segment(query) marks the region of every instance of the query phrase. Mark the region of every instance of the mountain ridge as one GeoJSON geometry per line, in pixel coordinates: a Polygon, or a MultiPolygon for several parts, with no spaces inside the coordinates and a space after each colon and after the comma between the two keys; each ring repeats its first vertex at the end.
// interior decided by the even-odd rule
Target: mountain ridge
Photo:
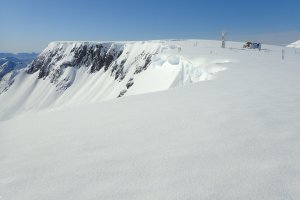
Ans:
{"type": "Polygon", "coordinates": [[[26,68],[8,73],[5,75],[0,83],[0,101],[5,105],[3,113],[17,113],[22,110],[29,110],[53,107],[53,108],[65,105],[76,105],[89,102],[93,102],[112,99],[129,95],[133,95],[164,90],[174,87],[182,86],[186,84],[212,79],[217,72],[227,69],[221,64],[231,61],[220,57],[215,62],[215,58],[207,59],[190,51],[198,48],[196,44],[200,43],[211,44],[213,41],[189,40],[154,40],[156,41],[118,42],[95,42],[61,41],[51,42],[26,68]],[[20,104],[19,101],[7,103],[9,96],[13,96],[24,100],[20,104]]]}

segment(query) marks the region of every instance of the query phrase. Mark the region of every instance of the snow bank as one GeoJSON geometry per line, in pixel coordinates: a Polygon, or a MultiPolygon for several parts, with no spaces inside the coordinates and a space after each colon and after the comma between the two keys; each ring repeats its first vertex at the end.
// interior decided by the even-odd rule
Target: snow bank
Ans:
{"type": "Polygon", "coordinates": [[[298,41],[297,41],[288,45],[287,47],[298,48],[300,48],[300,40],[298,41]]]}

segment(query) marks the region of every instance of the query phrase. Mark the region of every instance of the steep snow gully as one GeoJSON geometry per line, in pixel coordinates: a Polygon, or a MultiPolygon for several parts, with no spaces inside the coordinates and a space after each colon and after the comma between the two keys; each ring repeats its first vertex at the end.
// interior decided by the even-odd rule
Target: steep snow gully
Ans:
{"type": "Polygon", "coordinates": [[[80,104],[95,102],[126,96],[159,91],[192,83],[213,79],[216,73],[226,69],[225,64],[232,61],[227,58],[223,58],[219,56],[209,57],[204,57],[199,50],[198,44],[202,41],[191,40],[181,41],[171,41],[114,42],[53,42],[30,64],[25,69],[12,71],[4,76],[0,82],[0,101],[1,105],[0,112],[0,119],[7,119],[19,113],[49,108],[57,108],[63,106],[82,105],[80,104]]]}

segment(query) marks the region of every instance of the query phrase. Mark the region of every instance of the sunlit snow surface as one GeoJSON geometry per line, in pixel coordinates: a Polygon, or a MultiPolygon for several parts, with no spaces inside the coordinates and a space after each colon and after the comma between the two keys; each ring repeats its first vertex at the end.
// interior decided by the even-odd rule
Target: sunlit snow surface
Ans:
{"type": "Polygon", "coordinates": [[[189,41],[161,41],[161,53],[153,57],[151,67],[135,78],[135,84],[128,91],[124,97],[115,99],[115,95],[101,96],[97,88],[101,81],[108,84],[99,74],[90,75],[84,72],[77,76],[80,80],[77,84],[71,87],[61,96],[55,97],[49,91],[53,87],[45,81],[36,82],[36,76],[21,75],[1,101],[1,105],[7,105],[10,109],[1,108],[1,112],[14,110],[13,105],[27,105],[13,114],[11,119],[0,122],[0,196],[6,200],[24,199],[63,200],[86,199],[126,199],[130,200],[151,199],[188,199],[192,200],[207,199],[217,199],[228,200],[237,199],[254,200],[300,199],[300,56],[291,48],[286,48],[285,60],[282,60],[282,47],[272,46],[264,46],[262,51],[241,49],[242,43],[227,42],[227,49],[220,49],[220,42],[188,40],[189,41]],[[39,109],[39,102],[42,98],[50,104],[41,104],[43,109],[39,109]],[[32,93],[30,87],[36,87],[32,93]]]}
{"type": "Polygon", "coordinates": [[[288,45],[287,47],[298,48],[300,48],[300,40],[297,41],[288,45]]]}

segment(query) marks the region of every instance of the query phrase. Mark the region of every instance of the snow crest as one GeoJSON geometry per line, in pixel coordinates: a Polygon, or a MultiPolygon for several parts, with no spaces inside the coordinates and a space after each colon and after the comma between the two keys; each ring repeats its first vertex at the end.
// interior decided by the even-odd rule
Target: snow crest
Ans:
{"type": "Polygon", "coordinates": [[[288,45],[287,47],[296,48],[300,48],[300,40],[297,41],[288,45]]]}

